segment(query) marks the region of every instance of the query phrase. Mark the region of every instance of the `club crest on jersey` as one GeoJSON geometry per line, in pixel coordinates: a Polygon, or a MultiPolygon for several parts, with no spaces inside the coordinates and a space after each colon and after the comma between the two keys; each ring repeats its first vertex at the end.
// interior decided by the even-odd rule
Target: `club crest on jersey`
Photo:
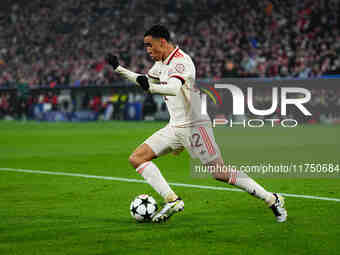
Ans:
{"type": "Polygon", "coordinates": [[[177,72],[182,73],[184,72],[185,68],[186,67],[182,64],[176,64],[175,68],[177,72]]]}

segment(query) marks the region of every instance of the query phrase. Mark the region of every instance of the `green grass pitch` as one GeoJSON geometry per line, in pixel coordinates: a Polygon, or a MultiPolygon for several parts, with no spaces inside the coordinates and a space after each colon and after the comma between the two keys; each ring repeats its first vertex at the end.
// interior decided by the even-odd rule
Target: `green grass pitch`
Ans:
{"type": "MultiPolygon", "coordinates": [[[[146,184],[76,177],[0,171],[0,255],[77,254],[81,255],[94,254],[102,255],[131,254],[220,254],[339,254],[340,218],[340,202],[288,197],[286,201],[289,217],[287,222],[279,224],[264,203],[242,192],[197,189],[186,187],[172,187],[185,200],[185,210],[165,224],[137,223],[130,217],[129,204],[135,196],[144,193],[150,194],[161,203],[161,198],[146,184]]],[[[152,133],[162,127],[166,123],[122,122],[72,123],[0,122],[0,168],[41,170],[127,178],[142,179],[128,163],[128,155],[152,133]]],[[[215,133],[221,145],[225,159],[234,164],[253,164],[264,162],[275,164],[299,163],[339,163],[340,141],[340,126],[315,126],[299,126],[293,129],[275,128],[252,129],[246,128],[216,129],[215,133]]],[[[269,190],[285,193],[340,198],[340,178],[254,178],[269,190]]],[[[185,152],[178,156],[169,155],[155,160],[169,182],[226,187],[231,187],[208,178],[192,178],[189,155],[185,152]]]]}

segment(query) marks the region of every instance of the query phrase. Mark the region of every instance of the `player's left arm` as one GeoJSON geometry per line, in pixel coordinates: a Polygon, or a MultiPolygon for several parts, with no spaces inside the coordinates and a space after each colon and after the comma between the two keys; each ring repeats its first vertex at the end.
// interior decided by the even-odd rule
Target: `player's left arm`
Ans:
{"type": "Polygon", "coordinates": [[[185,83],[185,80],[190,76],[190,72],[186,71],[185,67],[185,63],[182,61],[173,61],[170,66],[168,73],[168,78],[166,82],[161,84],[158,84],[152,83],[144,76],[139,76],[136,80],[144,90],[149,91],[150,93],[163,95],[170,96],[176,96],[179,92],[182,87],[185,83]]]}
{"type": "Polygon", "coordinates": [[[119,74],[126,79],[138,85],[137,80],[136,82],[137,77],[141,75],[141,74],[133,72],[119,65],[118,57],[113,55],[114,54],[109,53],[106,57],[105,59],[107,63],[111,66],[112,66],[113,70],[119,74]]]}

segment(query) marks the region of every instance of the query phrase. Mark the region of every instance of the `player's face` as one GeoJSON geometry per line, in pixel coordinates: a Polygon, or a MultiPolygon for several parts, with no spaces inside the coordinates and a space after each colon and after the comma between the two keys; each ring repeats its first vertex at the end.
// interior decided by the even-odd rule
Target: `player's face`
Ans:
{"type": "Polygon", "coordinates": [[[162,38],[152,38],[152,36],[147,36],[145,37],[144,38],[144,46],[147,52],[151,57],[154,61],[160,61],[163,59],[164,47],[164,43],[162,38]]]}

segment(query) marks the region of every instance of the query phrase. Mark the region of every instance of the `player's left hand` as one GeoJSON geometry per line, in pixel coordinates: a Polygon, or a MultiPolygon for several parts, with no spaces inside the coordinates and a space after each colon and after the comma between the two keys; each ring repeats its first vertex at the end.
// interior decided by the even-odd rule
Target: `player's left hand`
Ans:
{"type": "Polygon", "coordinates": [[[148,80],[148,79],[145,75],[141,75],[136,78],[137,83],[141,86],[144,91],[148,91],[150,86],[148,80]]]}
{"type": "Polygon", "coordinates": [[[112,66],[114,70],[119,66],[119,64],[118,57],[110,53],[105,57],[105,61],[112,66]]]}

